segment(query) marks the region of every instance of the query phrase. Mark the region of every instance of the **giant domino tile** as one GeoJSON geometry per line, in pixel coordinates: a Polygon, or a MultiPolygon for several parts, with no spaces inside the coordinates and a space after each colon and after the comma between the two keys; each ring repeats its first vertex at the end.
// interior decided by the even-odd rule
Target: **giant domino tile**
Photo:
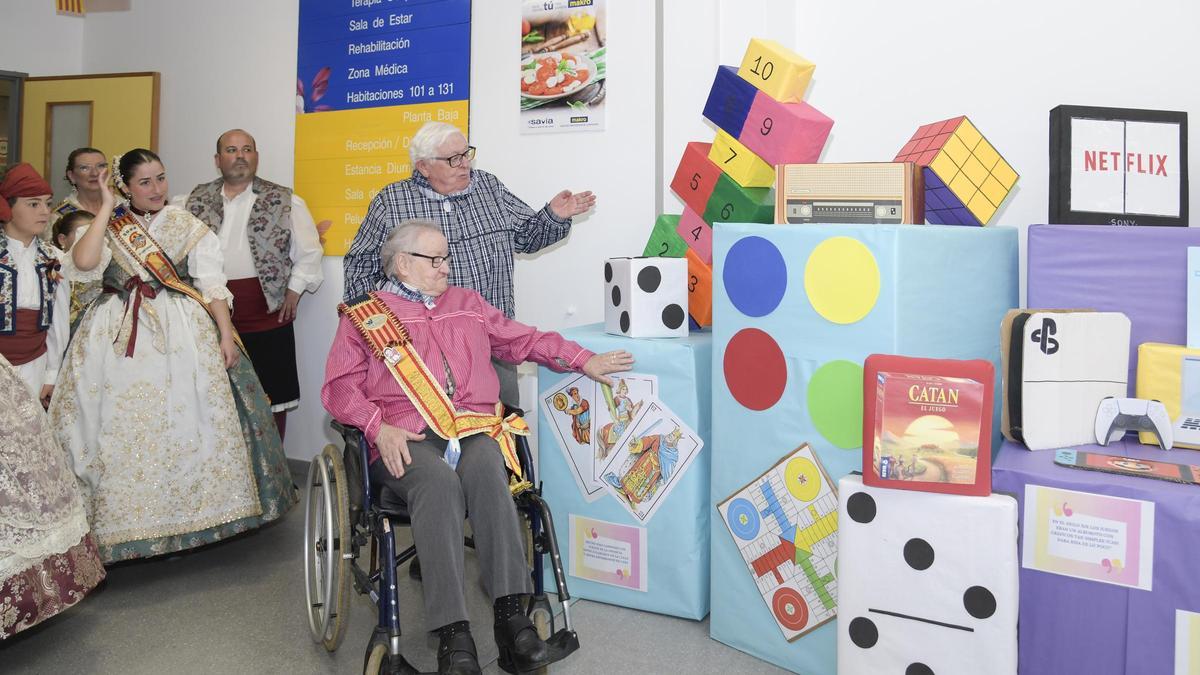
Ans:
{"type": "MultiPolygon", "coordinates": [[[[971,229],[956,227],[897,225],[772,225],[720,223],[714,228],[713,325],[714,355],[713,391],[712,504],[719,504],[806,441],[833,481],[861,467],[863,360],[874,352],[926,357],[999,360],[997,327],[1006,311],[1017,304],[1017,230],[1010,228],[971,229]]],[[[789,644],[781,632],[728,529],[720,517],[712,519],[711,637],[784,668],[810,675],[833,675],[839,620],[812,630],[797,623],[804,610],[793,601],[789,617],[800,637],[789,644]]],[[[818,609],[808,608],[807,616],[819,618],[818,609]]]]}
{"type": "Polygon", "coordinates": [[[925,200],[926,220],[933,224],[986,226],[1017,181],[1019,176],[990,143],[965,116],[921,126],[895,157],[894,162],[914,162],[923,167],[925,186],[925,200]]]}

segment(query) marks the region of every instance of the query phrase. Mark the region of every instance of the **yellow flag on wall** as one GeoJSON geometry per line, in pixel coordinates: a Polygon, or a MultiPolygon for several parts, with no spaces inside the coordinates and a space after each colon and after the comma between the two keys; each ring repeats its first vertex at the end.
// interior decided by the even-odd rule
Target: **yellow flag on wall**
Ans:
{"type": "Polygon", "coordinates": [[[85,0],[56,0],[56,6],[58,14],[64,14],[68,15],[81,16],[85,16],[85,0]]]}

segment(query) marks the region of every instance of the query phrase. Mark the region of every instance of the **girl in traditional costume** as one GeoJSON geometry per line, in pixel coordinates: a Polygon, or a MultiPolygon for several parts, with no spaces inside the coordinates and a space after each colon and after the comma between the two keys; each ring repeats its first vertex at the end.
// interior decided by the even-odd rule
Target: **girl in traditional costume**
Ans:
{"type": "Polygon", "coordinates": [[[118,206],[104,176],[100,177],[104,199],[93,224],[81,233],[64,262],[65,274],[73,281],[103,280],[104,294],[85,311],[64,360],[59,390],[50,409],[52,424],[74,462],[102,557],[106,562],[158,555],[211,543],[279,518],[297,500],[280,439],[271,417],[270,406],[232,327],[219,240],[203,223],[183,209],[167,205],[167,179],[160,159],[152,152],[138,148],[113,161],[117,185],[129,201],[118,206]]]}
{"type": "MultiPolygon", "coordinates": [[[[93,213],[76,209],[57,220],[52,227],[52,241],[64,254],[69,252],[75,241],[77,231],[91,224],[95,217],[93,213]]],[[[70,303],[69,320],[73,332],[84,309],[102,293],[102,280],[87,282],[67,282],[70,286],[70,303]]]]}
{"type": "Polygon", "coordinates": [[[50,429],[46,416],[7,360],[0,356],[0,441],[0,641],[57,614],[78,602],[106,576],[86,519],[83,501],[66,457],[50,429]]]}
{"type": "Polygon", "coordinates": [[[67,285],[60,282],[60,251],[41,239],[50,218],[51,186],[28,164],[21,163],[0,174],[0,352],[13,366],[33,395],[47,405],[54,387],[63,353],[69,338],[69,293],[67,285]]]}

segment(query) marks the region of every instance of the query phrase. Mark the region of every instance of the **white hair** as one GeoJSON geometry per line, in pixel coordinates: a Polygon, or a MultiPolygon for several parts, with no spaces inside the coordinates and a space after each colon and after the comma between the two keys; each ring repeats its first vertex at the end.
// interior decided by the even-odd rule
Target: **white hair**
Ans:
{"type": "Polygon", "coordinates": [[[414,166],[421,160],[430,159],[438,156],[439,148],[454,135],[465,136],[459,128],[445,122],[431,121],[424,124],[414,135],[411,139],[409,147],[411,160],[414,166]]]}
{"type": "Polygon", "coordinates": [[[411,219],[404,221],[390,232],[383,243],[380,250],[380,257],[381,267],[386,277],[393,277],[395,270],[394,265],[397,255],[413,250],[420,235],[427,231],[443,235],[439,226],[431,220],[423,219],[411,219]]]}

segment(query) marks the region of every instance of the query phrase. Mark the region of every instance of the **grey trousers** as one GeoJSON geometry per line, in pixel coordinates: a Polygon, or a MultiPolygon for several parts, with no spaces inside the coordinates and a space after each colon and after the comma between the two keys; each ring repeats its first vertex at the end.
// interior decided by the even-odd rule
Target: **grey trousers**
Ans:
{"type": "Polygon", "coordinates": [[[442,457],[447,442],[427,431],[427,440],[407,444],[413,461],[400,479],[392,477],[380,459],[370,466],[372,483],[385,483],[408,503],[413,537],[421,563],[427,630],[433,630],[450,623],[468,619],[464,590],[464,519],[469,511],[484,589],[493,600],[506,595],[532,593],[532,584],[525,556],[525,540],[518,514],[510,492],[503,457],[495,440],[480,434],[461,440],[462,453],[456,470],[452,470],[442,457]]]}
{"type": "Polygon", "coordinates": [[[497,375],[500,387],[499,392],[499,400],[506,405],[515,408],[520,408],[517,365],[498,360],[493,358],[492,363],[497,375]]]}

